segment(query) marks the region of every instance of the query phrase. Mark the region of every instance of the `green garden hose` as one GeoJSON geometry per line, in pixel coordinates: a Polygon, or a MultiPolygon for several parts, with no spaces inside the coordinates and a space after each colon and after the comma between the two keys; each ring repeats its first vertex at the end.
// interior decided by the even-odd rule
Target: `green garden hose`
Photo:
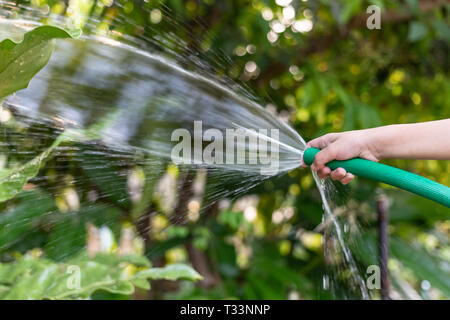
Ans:
{"type": "MultiPolygon", "coordinates": [[[[382,182],[411,192],[434,201],[450,208],[450,188],[418,175],[390,166],[359,158],[345,160],[334,160],[326,164],[332,171],[341,166],[348,172],[358,176],[382,182]]],[[[303,160],[305,164],[310,165],[314,162],[315,155],[321,150],[314,148],[307,148],[303,155],[303,160]]]]}

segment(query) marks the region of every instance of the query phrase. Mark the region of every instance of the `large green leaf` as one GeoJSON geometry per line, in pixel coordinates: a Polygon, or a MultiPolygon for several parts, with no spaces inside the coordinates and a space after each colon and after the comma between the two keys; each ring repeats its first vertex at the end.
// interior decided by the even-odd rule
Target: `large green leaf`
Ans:
{"type": "Polygon", "coordinates": [[[416,222],[425,221],[430,225],[439,220],[444,220],[448,219],[450,214],[449,209],[427,199],[410,194],[401,190],[385,190],[388,196],[395,200],[390,208],[389,216],[390,222],[409,221],[418,221],[416,222]]]}
{"type": "MultiPolygon", "coordinates": [[[[52,40],[58,38],[70,38],[79,36],[79,32],[70,33],[60,28],[52,26],[40,26],[25,34],[22,42],[16,43],[9,39],[3,40],[0,44],[0,99],[19,90],[27,87],[29,82],[35,74],[45,66],[50,58],[54,45],[52,40]]],[[[42,164],[49,156],[54,149],[68,137],[63,134],[46,150],[32,160],[19,167],[8,170],[3,170],[0,174],[0,203],[10,199],[20,192],[27,181],[36,176],[42,164]]]]}
{"type": "MultiPolygon", "coordinates": [[[[89,140],[98,139],[101,130],[110,125],[115,121],[120,114],[120,112],[114,112],[90,127],[86,129],[70,129],[65,131],[55,140],[51,146],[33,159],[21,166],[7,170],[0,171],[0,203],[8,200],[12,198],[22,190],[24,185],[38,174],[40,168],[48,159],[56,148],[61,144],[68,141],[75,142],[82,142],[89,140]]],[[[115,189],[116,185],[114,185],[106,190],[109,191],[113,194],[118,195],[121,200],[127,197],[124,187],[119,190],[115,189]]],[[[127,183],[122,176],[120,182],[122,187],[127,183]]],[[[105,166],[104,173],[111,169],[109,166],[105,166]]],[[[96,172],[93,173],[95,176],[96,172]]]]}
{"type": "Polygon", "coordinates": [[[54,141],[52,145],[40,154],[33,159],[19,167],[3,171],[0,175],[0,203],[8,200],[12,198],[22,190],[24,185],[31,179],[35,177],[38,173],[41,166],[47,159],[55,148],[56,148],[63,142],[67,140],[67,134],[62,134],[54,141]]]}
{"type": "MultiPolygon", "coordinates": [[[[402,264],[413,272],[418,279],[430,281],[431,285],[440,290],[445,296],[450,296],[450,274],[448,270],[448,263],[430,254],[421,247],[417,245],[408,243],[395,236],[390,236],[390,254],[399,260],[402,264]]],[[[374,230],[367,232],[362,236],[355,238],[351,245],[352,251],[358,259],[362,260],[367,265],[378,264],[378,259],[377,236],[374,230]]]]}
{"type": "Polygon", "coordinates": [[[25,34],[22,42],[16,43],[9,39],[4,40],[0,44],[0,99],[13,93],[18,90],[26,88],[29,82],[35,74],[41,70],[47,63],[50,58],[54,45],[52,40],[56,38],[70,38],[78,35],[74,33],[72,34],[62,29],[52,26],[40,26],[25,34]]]}
{"type": "Polygon", "coordinates": [[[420,279],[429,281],[431,285],[440,290],[445,296],[450,297],[450,273],[448,270],[448,263],[438,259],[428,253],[421,247],[410,245],[397,238],[392,237],[390,240],[390,248],[392,255],[398,258],[402,263],[404,265],[413,271],[416,276],[420,279]]]}
{"type": "Polygon", "coordinates": [[[96,291],[101,290],[117,294],[123,294],[128,295],[134,292],[134,287],[149,288],[147,280],[163,279],[172,280],[182,279],[195,281],[201,279],[200,275],[190,267],[182,265],[171,265],[161,268],[150,268],[150,264],[146,258],[130,256],[119,257],[113,254],[99,254],[91,259],[84,254],[64,263],[56,263],[46,259],[38,259],[28,256],[13,263],[0,264],[0,299],[63,299],[88,298],[96,291]],[[79,285],[74,288],[71,281],[76,275],[79,269],[79,285]],[[137,267],[146,269],[135,273],[131,272],[129,266],[137,267]]]}

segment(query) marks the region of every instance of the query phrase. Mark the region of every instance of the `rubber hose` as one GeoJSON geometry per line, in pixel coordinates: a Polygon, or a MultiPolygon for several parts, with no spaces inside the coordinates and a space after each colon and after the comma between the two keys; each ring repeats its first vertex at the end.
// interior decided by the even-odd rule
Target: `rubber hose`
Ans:
{"type": "MultiPolygon", "coordinates": [[[[378,181],[403,189],[439,203],[450,208],[450,188],[431,180],[404,170],[383,164],[360,158],[345,160],[334,160],[326,164],[332,171],[340,167],[344,168],[346,171],[358,176],[378,181]]],[[[313,163],[316,155],[320,150],[315,148],[307,148],[303,155],[303,160],[305,164],[310,165],[313,163]]]]}

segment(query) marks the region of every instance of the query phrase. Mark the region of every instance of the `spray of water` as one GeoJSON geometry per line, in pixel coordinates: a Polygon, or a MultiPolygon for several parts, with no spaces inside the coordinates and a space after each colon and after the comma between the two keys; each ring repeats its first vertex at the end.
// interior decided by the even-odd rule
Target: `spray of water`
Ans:
{"type": "MultiPolygon", "coordinates": [[[[178,57],[169,50],[164,54],[156,54],[148,49],[148,43],[165,43],[160,38],[143,41],[123,37],[118,40],[109,36],[87,35],[81,40],[59,41],[49,64],[33,79],[28,88],[7,99],[4,106],[17,125],[29,128],[23,135],[18,131],[11,135],[4,135],[8,150],[23,161],[30,160],[48,147],[45,141],[54,139],[65,130],[84,130],[89,138],[68,147],[59,147],[57,153],[59,161],[48,162],[45,170],[63,172],[67,167],[77,166],[89,176],[102,180],[103,190],[92,190],[87,194],[91,202],[108,202],[112,197],[125,204],[131,199],[134,214],[139,215],[146,204],[140,202],[146,192],[156,192],[163,200],[159,209],[170,213],[172,223],[182,223],[187,218],[179,207],[191,199],[200,199],[204,211],[220,199],[236,197],[274,175],[287,172],[300,166],[302,153],[307,145],[300,135],[285,123],[260,106],[246,90],[228,81],[220,80],[205,71],[198,61],[189,60],[196,68],[190,71],[180,65],[186,64],[186,57],[178,57]],[[276,145],[279,150],[279,170],[269,175],[261,175],[262,163],[251,163],[251,156],[247,156],[245,163],[180,165],[177,169],[178,183],[167,174],[167,167],[172,161],[171,153],[175,144],[171,137],[174,130],[182,128],[195,135],[194,121],[201,121],[203,133],[212,128],[226,136],[226,130],[242,130],[250,139],[242,145],[249,155],[257,146],[251,144],[261,141],[276,145]],[[129,172],[142,167],[145,179],[128,180],[129,172]],[[259,130],[275,129],[280,130],[277,139],[259,130]],[[117,186],[118,177],[125,182],[117,186]],[[32,140],[32,146],[25,147],[32,140]]],[[[352,273],[351,279],[363,298],[368,298],[368,293],[344,238],[341,224],[337,220],[329,203],[330,196],[335,190],[314,175],[324,206],[324,221],[337,243],[333,253],[342,253],[346,266],[352,273]]],[[[1,15],[7,18],[0,20],[0,40],[6,37],[19,38],[24,31],[36,26],[36,13],[19,20],[11,20],[10,9],[5,4],[1,15]]],[[[45,176],[35,183],[66,199],[66,206],[76,210],[80,200],[65,193],[45,176]]],[[[89,181],[75,177],[66,178],[73,189],[89,189],[89,181]]],[[[225,159],[230,151],[226,149],[222,153],[225,159]]],[[[224,138],[216,138],[217,142],[225,143],[224,138]]],[[[20,219],[13,222],[18,224],[26,222],[20,219]]]]}

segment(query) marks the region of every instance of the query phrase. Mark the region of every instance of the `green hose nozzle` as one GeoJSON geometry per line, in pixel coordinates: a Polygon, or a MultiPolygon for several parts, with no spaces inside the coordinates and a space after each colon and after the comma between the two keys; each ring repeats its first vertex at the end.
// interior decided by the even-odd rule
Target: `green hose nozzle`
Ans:
{"type": "MultiPolygon", "coordinates": [[[[359,158],[345,160],[334,160],[326,164],[332,171],[340,167],[344,168],[346,171],[358,176],[382,182],[411,192],[434,201],[450,208],[450,188],[418,175],[387,165],[359,158]]],[[[320,150],[315,148],[307,148],[303,155],[303,160],[305,164],[310,165],[313,163],[316,155],[320,150]]]]}

